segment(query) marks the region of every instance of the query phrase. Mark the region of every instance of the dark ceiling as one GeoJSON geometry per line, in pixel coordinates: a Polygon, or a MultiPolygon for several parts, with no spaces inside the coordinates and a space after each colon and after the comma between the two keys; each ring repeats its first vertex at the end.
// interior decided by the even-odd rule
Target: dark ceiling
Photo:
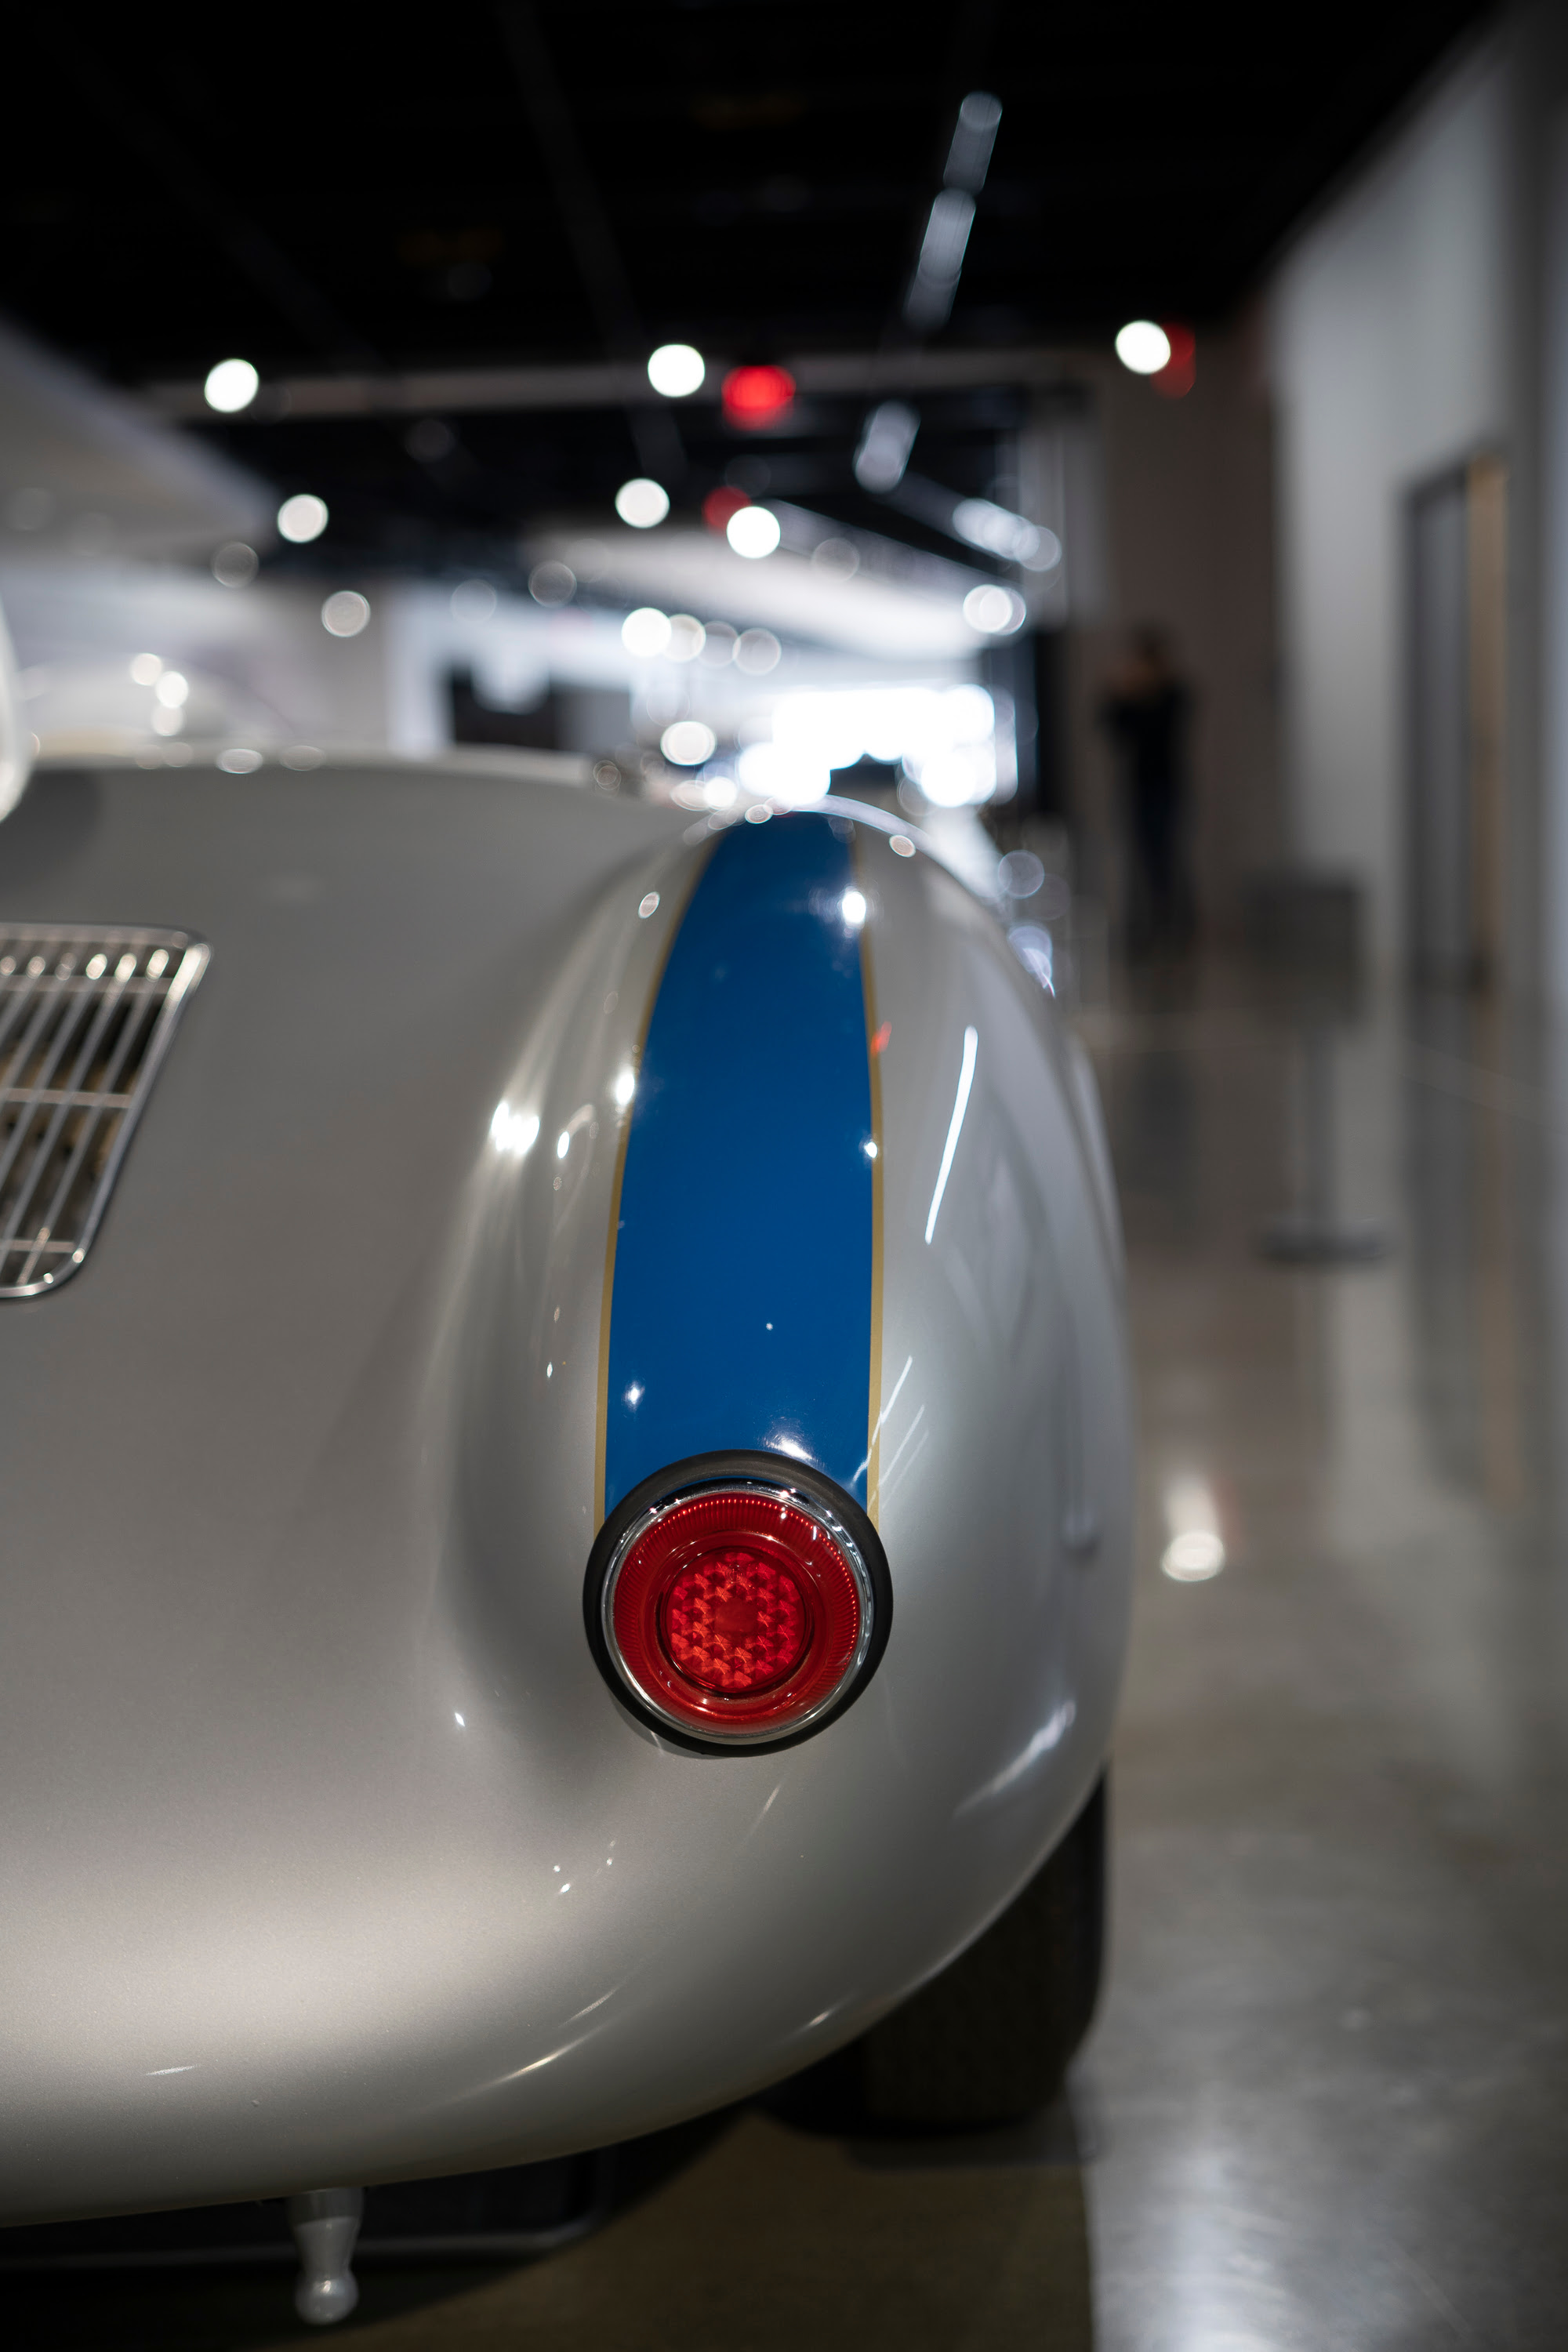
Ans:
{"type": "MultiPolygon", "coordinates": [[[[199,378],[215,359],[240,352],[268,374],[627,357],[677,337],[732,360],[873,348],[890,335],[963,93],[993,89],[1005,110],[957,299],[935,345],[1007,349],[1104,338],[1128,314],[1219,322],[1244,299],[1289,225],[1387,121],[1457,37],[1487,12],[1469,0],[1321,0],[1312,9],[1270,12],[993,0],[875,7],[770,0],[595,6],[545,0],[536,7],[91,14],[92,39],[47,11],[10,33],[10,86],[37,100],[10,110],[4,166],[7,310],[55,344],[121,383],[199,378]]],[[[405,422],[246,423],[206,428],[280,486],[321,488],[363,541],[515,527],[542,505],[603,497],[637,457],[626,415],[605,411],[464,418],[441,465],[408,454],[405,422]]],[[[863,404],[820,408],[792,454],[822,461],[852,498],[846,459],[863,404]]],[[[722,431],[710,409],[701,448],[689,439],[686,497],[723,471],[722,431]]],[[[1006,419],[957,403],[951,424],[983,453],[1006,419]]]]}

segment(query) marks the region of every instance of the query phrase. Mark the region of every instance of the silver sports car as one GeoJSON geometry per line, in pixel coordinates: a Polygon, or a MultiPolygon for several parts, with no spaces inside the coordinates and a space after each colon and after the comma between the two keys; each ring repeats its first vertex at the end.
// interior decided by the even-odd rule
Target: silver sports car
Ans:
{"type": "Polygon", "coordinates": [[[0,1413],[5,1543],[0,1671],[5,1936],[0,1941],[0,2218],[13,2224],[287,2196],[305,2263],[300,2309],[331,2319],[353,2302],[347,2259],[363,2185],[516,2165],[647,2133],[834,2062],[866,2113],[919,2127],[1015,2115],[1046,2097],[1087,2022],[1098,1969],[1103,1768],[1123,1653],[1131,1562],[1131,1458],[1116,1213],[1087,1064],[990,911],[898,819],[847,803],[726,823],[537,780],[500,759],[466,765],[47,770],[0,824],[0,1413]]]}

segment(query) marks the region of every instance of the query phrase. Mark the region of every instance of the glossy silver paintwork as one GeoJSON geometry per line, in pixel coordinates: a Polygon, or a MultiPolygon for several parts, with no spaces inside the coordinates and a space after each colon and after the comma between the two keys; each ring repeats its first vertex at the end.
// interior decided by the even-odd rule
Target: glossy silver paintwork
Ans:
{"type": "MultiPolygon", "coordinates": [[[[639,1515],[620,1537],[605,1575],[600,1600],[600,1622],[607,1654],[634,1696],[674,1730],[689,1733],[691,1727],[669,1712],[656,1695],[642,1685],[625,1656],[615,1629],[614,1602],[620,1573],[634,1546],[675,1507],[703,1491],[763,1496],[816,1522],[829,1538],[851,1570],[859,1603],[859,1625],[854,1650],[838,1678],[815,1706],[792,1718],[783,1729],[792,1736],[828,1713],[862,1672],[876,1631],[874,1592],[866,1563],[852,1536],[840,1519],[817,1500],[797,1489],[768,1486],[759,1481],[728,1477],[676,1486],[666,1498],[639,1515]]],[[[782,1737],[779,1725],[738,1732],[716,1723],[703,1736],[740,1748],[763,1746],[782,1737]]]]}
{"type": "Polygon", "coordinates": [[[780,1754],[699,1757],[667,1745],[617,1705],[586,1647],[581,1590],[595,1528],[600,1316],[617,1129],[657,970],[702,856],[664,813],[494,775],[264,772],[43,778],[0,835],[0,916],[179,920],[215,951],[81,1280],[0,1318],[0,1444],[9,1564],[0,1596],[0,1858],[9,1920],[0,1954],[0,2211],[12,2220],[269,2194],[513,2161],[633,2134],[742,2094],[847,2040],[1001,1910],[1066,1827],[1101,1768],[1122,1656],[1130,1553],[1128,1406],[1112,1213],[1093,1173],[1089,1104],[1051,1009],[983,908],[941,867],[857,829],[879,1018],[884,1223],[882,1381],[872,1502],[897,1595],[892,1642],[863,1696],[818,1736],[780,1754]],[[969,1026],[978,1036],[973,1084],[932,1241],[923,1236],[969,1026]],[[1066,1533],[1089,1510],[1099,1539],[1074,1550],[1066,1533]]]}

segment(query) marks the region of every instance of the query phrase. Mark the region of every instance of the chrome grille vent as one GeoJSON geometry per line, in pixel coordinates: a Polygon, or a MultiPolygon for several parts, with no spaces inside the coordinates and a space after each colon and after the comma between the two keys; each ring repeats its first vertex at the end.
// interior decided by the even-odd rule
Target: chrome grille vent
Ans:
{"type": "Polygon", "coordinates": [[[209,949],[182,933],[137,929],[97,930],[0,925],[0,1298],[35,1296],[56,1286],[81,1264],[93,1239],[125,1150],[184,1003],[206,966],[209,949]]]}

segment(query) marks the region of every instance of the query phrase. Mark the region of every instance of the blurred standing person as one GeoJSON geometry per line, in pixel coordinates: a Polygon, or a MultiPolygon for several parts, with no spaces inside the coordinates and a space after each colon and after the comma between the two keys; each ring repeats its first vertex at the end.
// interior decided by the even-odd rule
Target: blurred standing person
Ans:
{"type": "Polygon", "coordinates": [[[1127,655],[1112,677],[1098,714],[1117,750],[1130,853],[1128,943],[1132,954],[1188,947],[1194,930],[1194,907],[1185,863],[1186,740],[1192,701],[1191,690],[1173,665],[1169,637],[1161,628],[1146,624],[1131,632],[1127,655]]]}

